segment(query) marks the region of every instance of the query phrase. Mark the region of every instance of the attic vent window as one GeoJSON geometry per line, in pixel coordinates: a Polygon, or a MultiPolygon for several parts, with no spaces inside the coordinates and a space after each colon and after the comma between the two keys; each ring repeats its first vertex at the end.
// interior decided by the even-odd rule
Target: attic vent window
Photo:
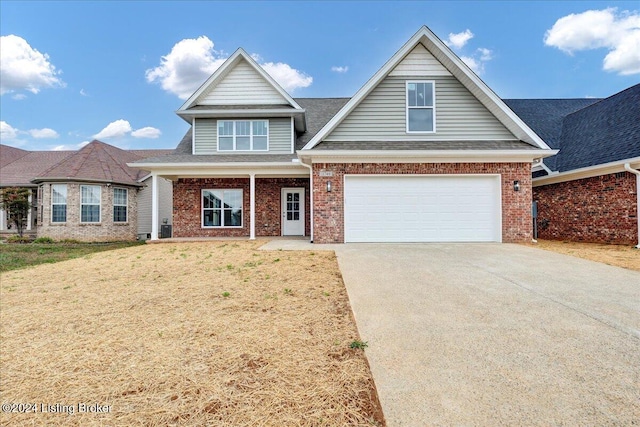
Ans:
{"type": "Polygon", "coordinates": [[[218,151],[268,151],[268,120],[218,120],[218,151]]]}
{"type": "Polygon", "coordinates": [[[406,131],[409,133],[431,133],[435,132],[435,83],[432,81],[406,81],[406,131]]]}

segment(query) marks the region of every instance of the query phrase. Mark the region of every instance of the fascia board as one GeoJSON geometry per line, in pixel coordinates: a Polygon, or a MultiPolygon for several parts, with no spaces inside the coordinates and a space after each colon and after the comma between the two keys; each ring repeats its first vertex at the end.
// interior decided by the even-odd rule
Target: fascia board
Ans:
{"type": "Polygon", "coordinates": [[[558,150],[433,150],[429,151],[421,150],[399,150],[395,151],[363,150],[299,150],[297,155],[302,159],[309,159],[312,163],[333,162],[343,163],[360,162],[369,162],[382,163],[391,162],[422,163],[445,162],[449,163],[456,162],[531,162],[535,159],[538,159],[556,154],[558,150]]]}
{"type": "Polygon", "coordinates": [[[592,177],[596,176],[625,171],[624,164],[629,163],[632,167],[636,169],[640,167],[640,157],[633,158],[625,159],[613,162],[576,169],[569,171],[557,173],[541,177],[533,178],[532,183],[534,187],[553,184],[592,177]]]}

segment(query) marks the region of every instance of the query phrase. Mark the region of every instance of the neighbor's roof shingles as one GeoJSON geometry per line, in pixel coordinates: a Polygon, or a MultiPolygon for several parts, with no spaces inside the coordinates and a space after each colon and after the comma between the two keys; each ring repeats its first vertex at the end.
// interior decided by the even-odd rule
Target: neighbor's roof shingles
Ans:
{"type": "MultiPolygon", "coordinates": [[[[81,180],[95,180],[126,184],[137,184],[137,180],[148,173],[144,171],[128,167],[125,163],[154,155],[158,156],[170,153],[174,150],[122,150],[116,147],[97,141],[93,141],[78,151],[28,151],[22,150],[25,154],[0,168],[0,186],[34,186],[33,180],[39,177],[39,181],[50,179],[81,180]]],[[[13,153],[12,146],[6,151],[7,146],[0,144],[0,149],[3,156],[5,152],[13,153]]]]}

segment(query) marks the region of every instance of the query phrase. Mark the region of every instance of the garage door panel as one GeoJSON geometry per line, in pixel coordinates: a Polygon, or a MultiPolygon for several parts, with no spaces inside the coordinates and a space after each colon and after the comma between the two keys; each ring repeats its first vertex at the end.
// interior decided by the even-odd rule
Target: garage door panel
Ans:
{"type": "Polygon", "coordinates": [[[467,175],[451,176],[420,176],[389,175],[385,176],[345,176],[345,242],[437,242],[441,241],[460,242],[483,241],[500,241],[500,182],[497,176],[471,176],[467,175]]]}

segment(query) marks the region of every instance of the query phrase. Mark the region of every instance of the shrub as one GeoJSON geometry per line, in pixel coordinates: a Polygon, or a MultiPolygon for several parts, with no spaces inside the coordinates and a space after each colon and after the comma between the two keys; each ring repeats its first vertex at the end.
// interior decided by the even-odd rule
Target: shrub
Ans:
{"type": "Polygon", "coordinates": [[[50,237],[39,237],[34,240],[33,243],[44,244],[49,244],[54,243],[54,240],[50,237]]]}

